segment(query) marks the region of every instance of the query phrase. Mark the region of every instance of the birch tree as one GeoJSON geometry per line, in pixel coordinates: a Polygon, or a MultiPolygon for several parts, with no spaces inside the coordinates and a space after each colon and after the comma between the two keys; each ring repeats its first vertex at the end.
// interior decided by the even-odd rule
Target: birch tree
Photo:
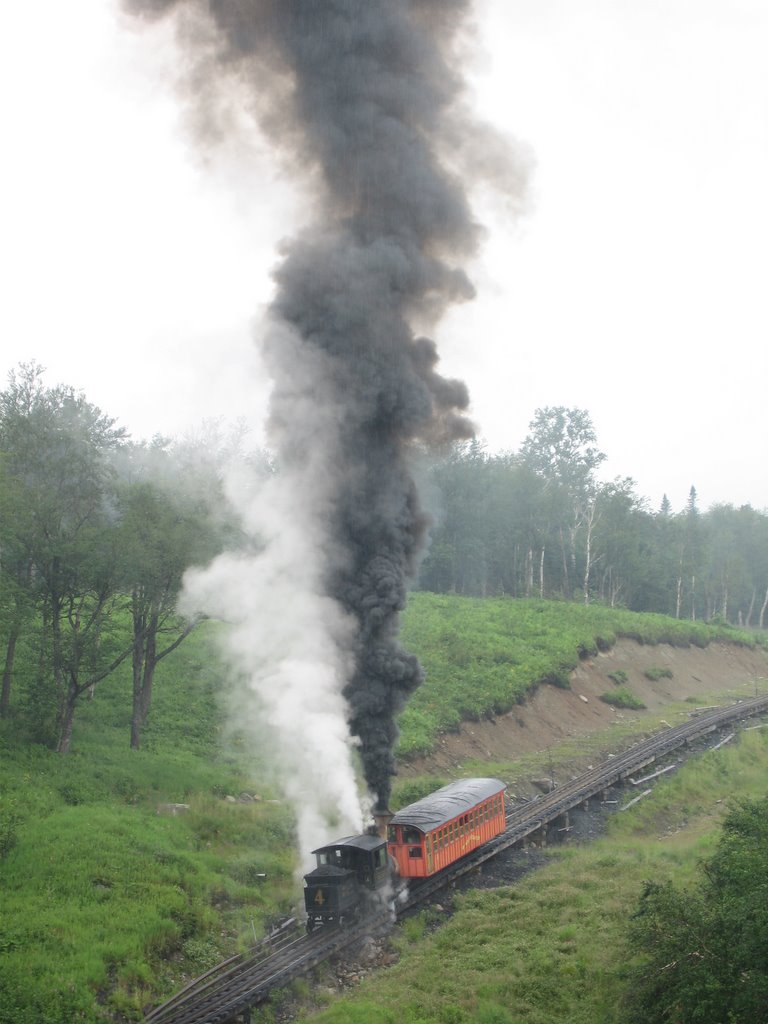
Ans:
{"type": "MultiPolygon", "coordinates": [[[[557,527],[563,562],[563,595],[570,598],[577,579],[578,537],[583,530],[587,531],[589,542],[595,521],[597,490],[596,471],[607,456],[597,447],[597,439],[589,413],[583,409],[559,406],[537,409],[520,451],[523,463],[543,478],[552,493],[562,495],[565,499],[563,519],[557,527]]],[[[582,595],[587,601],[591,567],[588,563],[585,568],[581,583],[582,595]]]]}

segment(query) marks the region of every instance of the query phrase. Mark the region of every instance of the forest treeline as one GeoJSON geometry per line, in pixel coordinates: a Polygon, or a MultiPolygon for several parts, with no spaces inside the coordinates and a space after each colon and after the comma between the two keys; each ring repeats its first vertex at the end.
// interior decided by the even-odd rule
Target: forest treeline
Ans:
{"type": "Polygon", "coordinates": [[[602,602],[610,606],[698,620],[719,620],[746,628],[765,628],[768,605],[768,511],[722,504],[701,512],[693,485],[685,508],[675,513],[666,497],[655,512],[628,477],[600,483],[596,472],[606,456],[600,451],[589,414],[585,410],[549,407],[537,410],[519,452],[489,455],[477,441],[458,446],[423,470],[439,506],[428,555],[421,567],[419,587],[428,591],[478,596],[502,595],[602,602]]]}
{"type": "MultiPolygon", "coordinates": [[[[246,452],[243,430],[224,431],[211,424],[195,438],[134,443],[123,429],[70,385],[46,386],[42,368],[32,362],[14,369],[0,397],[0,716],[17,715],[32,740],[68,751],[77,707],[107,675],[127,664],[132,682],[131,746],[138,747],[151,705],[155,666],[182,643],[197,623],[177,614],[184,571],[244,542],[224,488],[224,466],[236,460],[258,475],[279,472],[264,451],[246,452]]],[[[455,594],[576,599],[694,619],[720,619],[739,626],[764,628],[768,603],[768,515],[748,507],[719,506],[700,513],[693,488],[686,509],[675,514],[667,503],[652,513],[629,478],[601,484],[595,475],[603,459],[587,412],[559,407],[538,410],[519,452],[491,456],[475,441],[421,465],[427,491],[437,492],[441,509],[417,585],[424,590],[455,594]]]]}

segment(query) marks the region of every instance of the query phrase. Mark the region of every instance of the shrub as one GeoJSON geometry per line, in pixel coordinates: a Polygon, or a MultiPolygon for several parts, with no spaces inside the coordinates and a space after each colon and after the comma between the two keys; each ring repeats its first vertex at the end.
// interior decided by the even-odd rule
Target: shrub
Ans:
{"type": "Polygon", "coordinates": [[[408,779],[398,783],[394,788],[391,802],[393,811],[415,802],[430,794],[440,787],[448,784],[449,779],[438,778],[430,776],[408,779]]]}
{"type": "Polygon", "coordinates": [[[623,687],[613,691],[600,695],[600,700],[609,705],[620,708],[635,710],[640,710],[646,707],[644,703],[627,689],[623,687]]]}
{"type": "Polygon", "coordinates": [[[608,678],[612,680],[616,685],[621,686],[625,685],[628,681],[628,675],[626,671],[622,670],[616,670],[615,672],[609,673],[608,678]]]}
{"type": "Polygon", "coordinates": [[[697,887],[682,890],[669,882],[647,882],[639,905],[630,922],[632,940],[642,952],[629,993],[630,1020],[661,1024],[673,1019],[680,1024],[717,1024],[726,1020],[735,1024],[748,1024],[765,1018],[768,971],[764,953],[768,914],[764,897],[768,867],[768,800],[744,801],[732,808],[724,822],[722,835],[714,854],[704,865],[697,887]]]}
{"type": "Polygon", "coordinates": [[[561,689],[570,689],[570,673],[575,666],[571,665],[565,665],[548,673],[542,678],[541,682],[549,684],[561,689]]]}
{"type": "Polygon", "coordinates": [[[672,678],[674,673],[668,668],[663,668],[653,667],[643,671],[646,678],[652,681],[656,681],[662,678],[672,678]]]}

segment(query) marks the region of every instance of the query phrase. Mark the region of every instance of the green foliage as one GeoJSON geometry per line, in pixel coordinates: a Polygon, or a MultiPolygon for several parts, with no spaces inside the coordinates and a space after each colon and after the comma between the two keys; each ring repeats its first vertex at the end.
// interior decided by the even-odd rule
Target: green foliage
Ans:
{"type": "Polygon", "coordinates": [[[722,837],[714,854],[704,863],[701,877],[693,888],[678,888],[669,882],[647,883],[633,921],[632,937],[642,950],[642,960],[633,973],[633,986],[628,998],[632,1019],[645,1024],[719,1024],[724,1021],[741,1024],[764,1020],[768,1001],[768,965],[765,954],[768,943],[768,797],[760,800],[742,801],[733,807],[724,821],[722,837]]]}
{"type": "Polygon", "coordinates": [[[652,667],[645,670],[644,673],[645,677],[651,681],[657,681],[663,678],[672,678],[674,673],[668,668],[656,667],[652,667]]]}
{"type": "Polygon", "coordinates": [[[587,493],[594,484],[594,473],[607,456],[596,447],[597,439],[589,413],[585,410],[560,406],[537,409],[534,418],[529,424],[529,432],[520,450],[523,462],[547,480],[561,484],[568,491],[577,495],[587,493]]]}
{"type": "Polygon", "coordinates": [[[427,776],[406,779],[395,783],[392,794],[391,809],[395,811],[424,797],[447,784],[450,780],[446,778],[427,776]]]}
{"type": "Polygon", "coordinates": [[[602,694],[599,699],[605,703],[614,707],[635,710],[641,710],[645,708],[645,704],[625,687],[620,687],[619,689],[602,694]]]}
{"type": "MultiPolygon", "coordinates": [[[[49,389],[42,384],[42,368],[30,363],[10,373],[8,388],[0,394],[0,441],[4,480],[10,487],[12,502],[3,504],[8,520],[2,524],[2,583],[15,595],[7,633],[11,646],[30,621],[31,612],[37,609],[40,646],[35,686],[28,689],[28,706],[36,710],[41,740],[50,729],[50,704],[55,701],[58,738],[63,750],[68,747],[75,704],[88,687],[104,673],[119,655],[112,642],[111,616],[123,599],[119,591],[109,458],[124,443],[124,431],[73,388],[61,385],[49,389]]],[[[4,696],[4,715],[10,709],[4,696]]]]}
{"type": "Polygon", "coordinates": [[[625,685],[628,681],[629,677],[627,672],[623,670],[617,670],[608,674],[608,678],[612,680],[616,685],[621,686],[625,685]]]}

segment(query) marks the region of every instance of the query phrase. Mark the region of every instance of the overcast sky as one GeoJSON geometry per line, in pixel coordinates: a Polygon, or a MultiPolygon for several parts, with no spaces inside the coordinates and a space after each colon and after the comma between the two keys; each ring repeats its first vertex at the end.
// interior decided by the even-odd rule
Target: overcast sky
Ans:
{"type": "MultiPolygon", "coordinates": [[[[450,315],[438,334],[445,372],[468,381],[478,431],[492,450],[519,448],[536,407],[562,405],[589,410],[607,460],[605,476],[631,476],[655,509],[665,492],[679,511],[694,484],[703,508],[722,501],[768,509],[766,374],[768,366],[768,2],[757,0],[479,0],[477,7],[480,50],[470,69],[478,110],[529,152],[534,168],[527,212],[515,221],[480,201],[488,241],[473,271],[479,297],[450,315]]],[[[5,11],[0,39],[0,102],[3,130],[0,200],[1,376],[22,360],[35,359],[48,368],[47,381],[72,383],[138,437],[182,432],[206,417],[246,415],[259,425],[269,392],[252,338],[269,294],[279,241],[301,225],[305,210],[301,195],[256,141],[243,142],[207,166],[193,153],[172,87],[174,48],[168,31],[139,34],[129,29],[111,0],[41,0],[5,11]]]]}

